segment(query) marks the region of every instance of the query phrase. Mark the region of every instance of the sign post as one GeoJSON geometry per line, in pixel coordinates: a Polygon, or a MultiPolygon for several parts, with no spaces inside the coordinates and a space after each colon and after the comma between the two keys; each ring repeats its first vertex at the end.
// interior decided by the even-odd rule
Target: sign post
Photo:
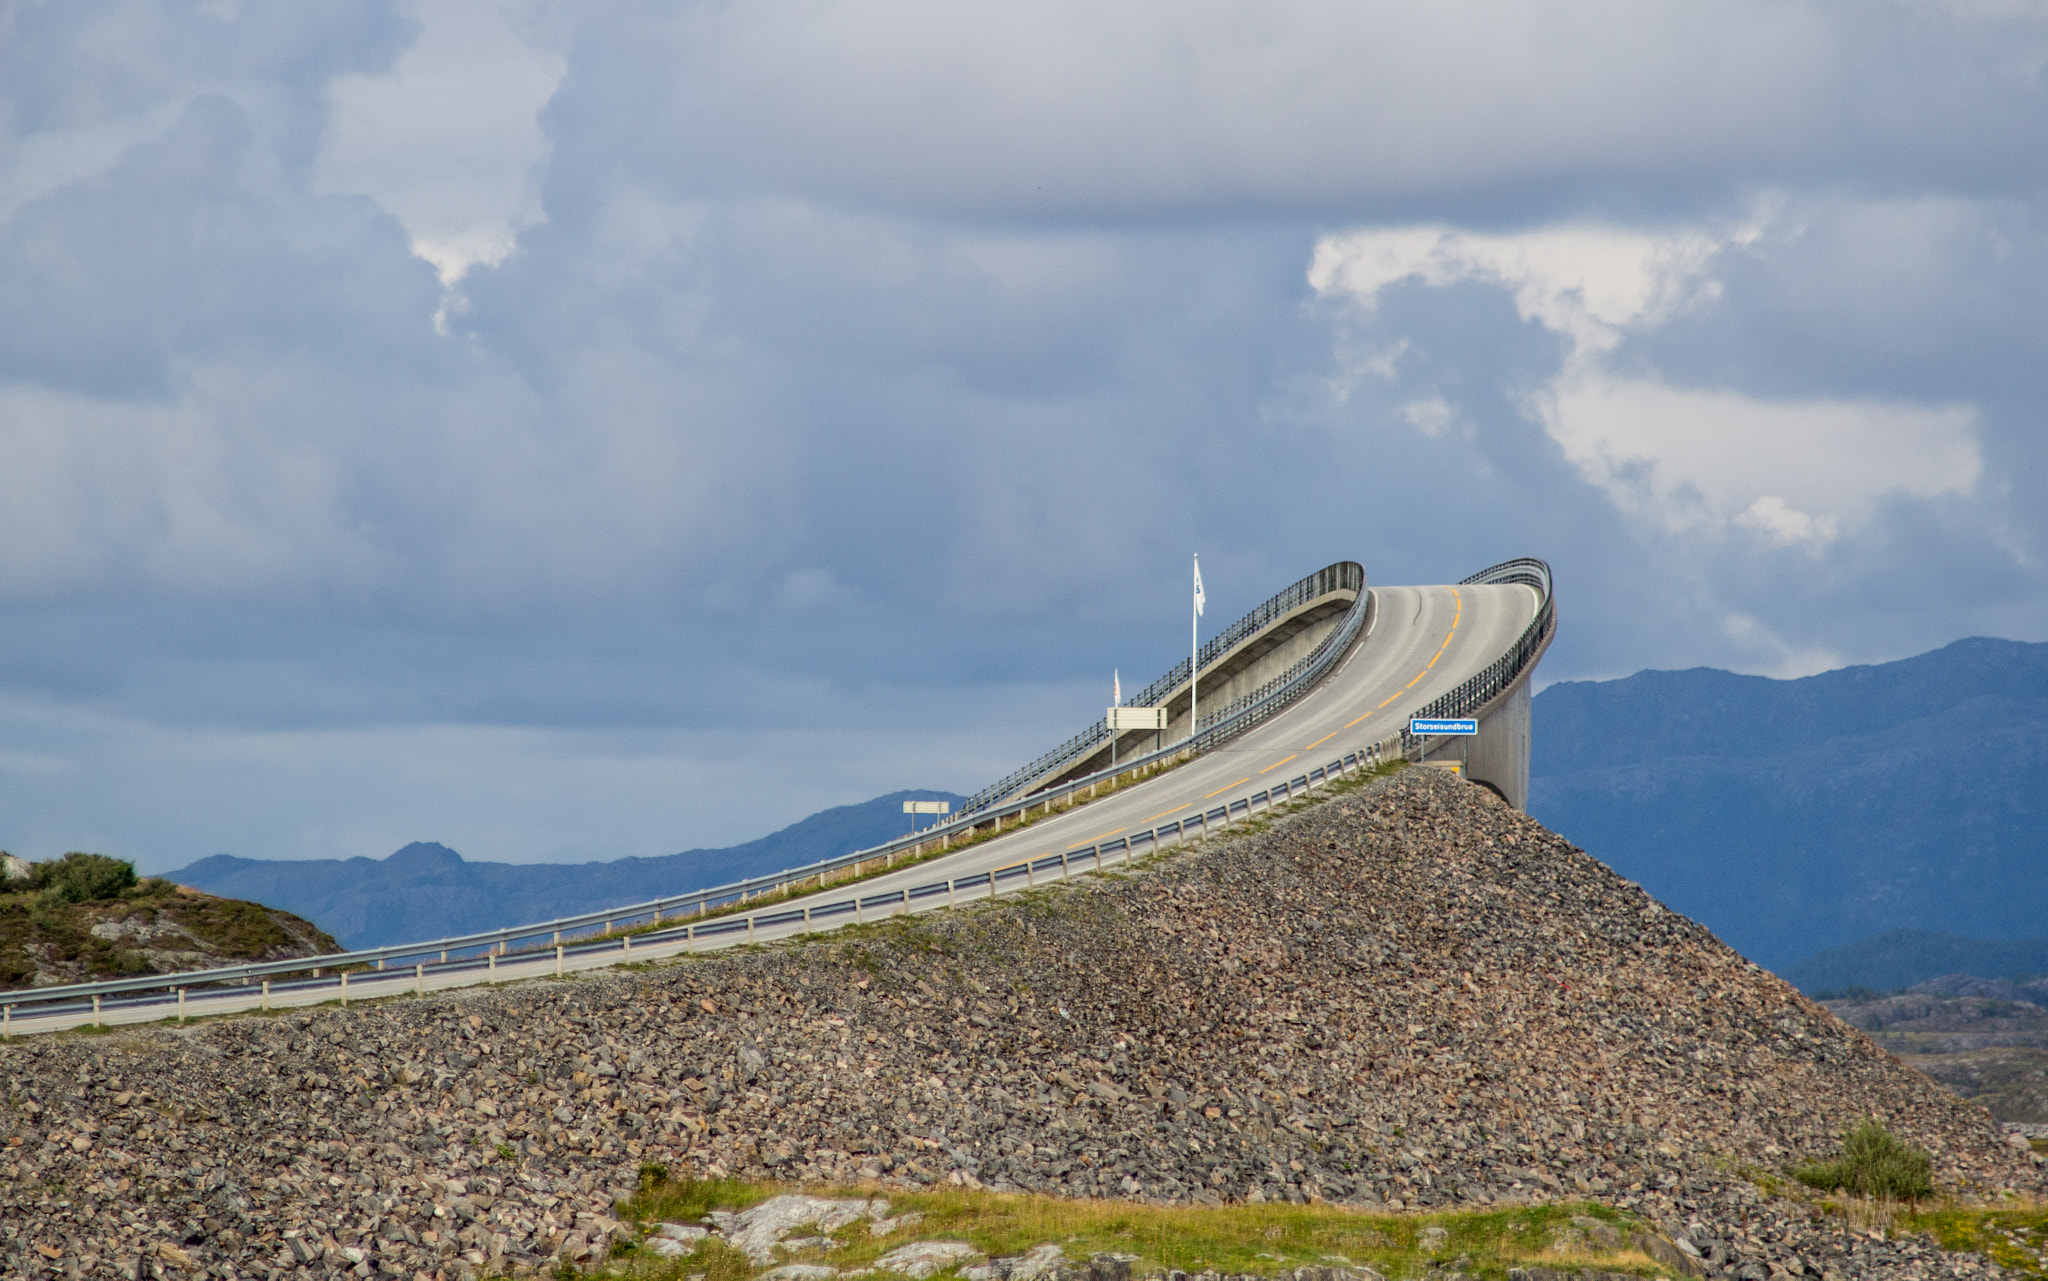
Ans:
{"type": "MultiPolygon", "coordinates": [[[[950,813],[950,801],[904,801],[903,812],[908,815],[930,814],[935,815],[946,815],[950,813]]],[[[915,817],[912,821],[912,830],[915,830],[915,817]]]]}
{"type": "Polygon", "coordinates": [[[1116,706],[1107,709],[1106,722],[1112,738],[1112,770],[1116,762],[1117,739],[1121,732],[1133,729],[1163,731],[1167,725],[1167,710],[1162,707],[1130,707],[1116,706]]]}
{"type": "Polygon", "coordinates": [[[1409,722],[1409,733],[1416,735],[1421,742],[1421,763],[1426,764],[1427,746],[1427,736],[1470,736],[1478,734],[1478,721],[1471,718],[1411,718],[1409,722]]]}

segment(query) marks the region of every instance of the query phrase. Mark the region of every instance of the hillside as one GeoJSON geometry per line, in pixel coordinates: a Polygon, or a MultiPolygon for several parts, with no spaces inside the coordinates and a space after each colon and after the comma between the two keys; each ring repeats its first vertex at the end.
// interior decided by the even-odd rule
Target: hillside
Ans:
{"type": "Polygon", "coordinates": [[[825,810],[762,838],[729,848],[695,850],[670,856],[572,864],[508,864],[466,861],[455,851],[435,843],[412,843],[384,859],[282,861],[213,856],[166,874],[167,879],[206,891],[269,903],[319,922],[351,949],[449,937],[648,900],[794,867],[881,843],[907,831],[903,800],[962,800],[947,792],[903,791],[858,804],[825,810]]]}
{"type": "Polygon", "coordinates": [[[2048,978],[1987,980],[1954,973],[1901,991],[1881,994],[1858,990],[1823,1001],[1830,1010],[1868,1035],[1907,1064],[1984,1107],[2000,1120],[2035,1125],[2048,1123],[2048,978]]]}
{"type": "Polygon", "coordinates": [[[0,881],[0,990],[184,971],[239,962],[278,960],[339,951],[337,942],[306,920],[260,904],[216,897],[153,878],[138,882],[127,862],[74,854],[60,862],[34,866],[46,870],[93,858],[110,881],[78,888],[20,880],[0,881]]]}
{"type": "Polygon", "coordinates": [[[1298,813],[1160,859],[1147,868],[963,910],[843,931],[812,942],[693,957],[645,970],[98,1038],[39,1039],[0,1048],[0,1076],[28,1084],[23,1108],[0,1116],[24,1141],[0,1161],[0,1221],[26,1224],[1,1253],[128,1259],[170,1233],[186,1266],[263,1270],[290,1255],[318,1275],[458,1269],[519,1270],[595,1258],[629,1230],[610,1210],[649,1162],[681,1175],[906,1188],[942,1184],[1179,1203],[1328,1200],[1361,1207],[1425,1209],[1590,1197],[1679,1236],[1731,1275],[1963,1276],[1983,1271],[1916,1238],[1847,1238],[1799,1202],[1774,1201],[1742,1175],[1832,1153],[1847,1125],[1869,1115],[1932,1153],[1935,1177],[1950,1192],[2047,1193],[2037,1162],[2006,1143],[1990,1117],[1901,1066],[1867,1038],[1490,794],[1434,772],[1408,771],[1298,813]],[[55,1184],[95,1189],[90,1204],[42,1196],[55,1184]]]}
{"type": "Polygon", "coordinates": [[[1746,956],[1774,969],[1881,932],[1910,928],[1992,939],[2037,937],[2048,914],[2048,879],[2038,872],[2048,855],[2048,645],[1972,638],[1908,660],[1782,681],[1705,669],[1643,672],[1622,680],[1554,684],[1535,697],[1531,812],[1676,908],[1702,920],[1746,956]]]}

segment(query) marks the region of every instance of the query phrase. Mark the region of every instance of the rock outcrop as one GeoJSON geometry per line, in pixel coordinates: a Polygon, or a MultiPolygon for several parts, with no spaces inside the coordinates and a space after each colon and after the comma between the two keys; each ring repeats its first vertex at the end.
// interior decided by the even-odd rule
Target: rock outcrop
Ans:
{"type": "Polygon", "coordinates": [[[119,896],[78,902],[49,902],[30,892],[7,893],[8,883],[0,881],[0,990],[58,985],[138,975],[172,973],[237,963],[293,959],[340,951],[338,943],[312,923],[290,913],[252,902],[221,898],[159,880],[149,880],[119,896]]]}
{"type": "Polygon", "coordinates": [[[1448,776],[1412,770],[1269,825],[1165,856],[1150,868],[961,911],[635,972],[110,1036],[20,1042],[0,1051],[0,1074],[18,1084],[0,1125],[0,1254],[10,1275],[55,1275],[74,1261],[118,1275],[139,1258],[180,1277],[206,1266],[315,1275],[476,1271],[591,1258],[623,1230],[612,1205],[645,1161],[682,1173],[878,1186],[949,1183],[1186,1203],[1289,1199],[1409,1209],[1588,1196],[1643,1216],[1710,1275],[1821,1274],[1832,1250],[1855,1248],[1857,1276],[1975,1275],[1976,1262],[1911,1242],[1837,1239],[1739,1176],[1831,1152],[1842,1129],[1868,1115],[1933,1153],[1937,1180],[1960,1195],[2044,1191],[2035,1158],[2007,1144],[1995,1123],[1536,823],[1448,776]]]}

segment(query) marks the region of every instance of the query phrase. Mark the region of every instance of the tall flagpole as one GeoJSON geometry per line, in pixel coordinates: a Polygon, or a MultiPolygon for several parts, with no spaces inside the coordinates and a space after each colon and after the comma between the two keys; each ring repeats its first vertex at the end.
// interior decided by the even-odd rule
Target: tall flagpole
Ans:
{"type": "Polygon", "coordinates": [[[1199,568],[1199,557],[1197,553],[1194,557],[1194,582],[1193,609],[1191,617],[1190,724],[1190,742],[1192,742],[1198,728],[1198,690],[1199,658],[1198,625],[1204,602],[1204,594],[1199,568]]]}

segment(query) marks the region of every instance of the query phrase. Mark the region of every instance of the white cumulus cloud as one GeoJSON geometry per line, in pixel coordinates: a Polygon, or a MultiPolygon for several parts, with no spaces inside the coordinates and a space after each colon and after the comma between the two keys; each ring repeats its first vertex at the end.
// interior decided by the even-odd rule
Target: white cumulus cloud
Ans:
{"type": "MultiPolygon", "coordinates": [[[[1552,381],[1527,397],[1527,405],[1579,473],[1626,511],[1651,518],[1671,531],[1741,529],[1780,544],[1820,549],[1869,516],[1878,500],[1892,494],[1923,498],[1968,492],[1982,471],[1973,406],[1905,403],[1865,398],[1764,398],[1732,388],[1676,386],[1656,371],[1620,367],[1615,353],[1628,338],[1655,331],[1689,308],[1710,306],[1721,290],[1714,269],[1725,253],[1754,244],[1764,233],[1759,219],[1715,231],[1689,228],[1666,232],[1588,224],[1541,228],[1518,234],[1479,234],[1444,226],[1361,230],[1320,239],[1307,278],[1319,295],[1346,297],[1370,312],[1390,287],[1407,280],[1438,288],[1466,282],[1494,284],[1512,295],[1519,315],[1566,339],[1566,356],[1552,381]]],[[[1440,396],[1404,405],[1401,415],[1425,434],[1437,435],[1453,415],[1440,396]]],[[[1398,360],[1385,354],[1360,365],[1393,378],[1398,360]]]]}

